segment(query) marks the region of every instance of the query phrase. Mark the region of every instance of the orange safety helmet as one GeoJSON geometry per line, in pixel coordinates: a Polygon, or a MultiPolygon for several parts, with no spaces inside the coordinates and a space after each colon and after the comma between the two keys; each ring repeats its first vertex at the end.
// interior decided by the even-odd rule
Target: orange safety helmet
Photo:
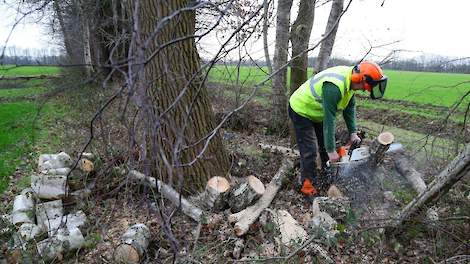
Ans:
{"type": "Polygon", "coordinates": [[[382,98],[385,92],[388,77],[384,75],[382,70],[379,65],[373,62],[369,61],[365,61],[357,65],[353,69],[353,73],[350,80],[354,83],[359,83],[365,81],[364,85],[364,89],[370,92],[371,99],[377,99],[382,98]]]}

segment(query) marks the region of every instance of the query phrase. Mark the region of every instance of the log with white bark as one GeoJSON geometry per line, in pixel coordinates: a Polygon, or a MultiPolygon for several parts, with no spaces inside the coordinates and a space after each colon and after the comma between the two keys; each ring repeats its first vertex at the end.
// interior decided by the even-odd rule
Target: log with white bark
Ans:
{"type": "Polygon", "coordinates": [[[149,244],[150,235],[150,231],[146,225],[142,224],[137,224],[128,228],[126,232],[122,235],[120,244],[116,248],[114,252],[114,260],[118,263],[139,263],[143,260],[149,244]]]}
{"type": "Polygon", "coordinates": [[[72,160],[68,154],[64,152],[61,152],[57,154],[43,154],[39,156],[38,165],[39,172],[40,171],[54,169],[70,167],[72,164],[72,160]]]}
{"type": "Polygon", "coordinates": [[[240,185],[233,189],[228,200],[228,202],[232,212],[235,213],[240,211],[244,209],[248,206],[252,204],[264,194],[265,188],[263,184],[257,177],[251,175],[247,177],[246,181],[242,182],[240,185]]]}
{"type": "Polygon", "coordinates": [[[43,229],[39,226],[35,224],[31,223],[25,223],[21,225],[18,230],[18,233],[23,240],[27,242],[28,241],[35,239],[41,235],[42,233],[43,235],[43,229]]]}
{"type": "Polygon", "coordinates": [[[81,248],[85,241],[85,240],[81,232],[77,227],[72,229],[62,229],[58,230],[57,234],[49,238],[42,241],[38,242],[37,247],[38,252],[41,257],[45,260],[51,260],[60,257],[65,253],[73,250],[81,248]]]}
{"type": "Polygon", "coordinates": [[[170,186],[152,177],[147,176],[135,170],[131,170],[128,174],[129,179],[140,183],[150,187],[158,190],[166,199],[170,200],[173,204],[177,206],[181,206],[182,212],[194,220],[198,222],[206,220],[204,216],[203,211],[199,208],[192,204],[179,193],[170,186]]]}
{"type": "Polygon", "coordinates": [[[225,177],[212,177],[207,183],[205,190],[204,197],[204,201],[207,206],[214,211],[219,211],[224,209],[226,204],[227,197],[230,192],[230,183],[225,177]]]}
{"type": "Polygon", "coordinates": [[[81,211],[76,211],[78,212],[74,213],[55,218],[51,219],[49,219],[47,227],[48,234],[51,236],[52,235],[58,230],[62,228],[65,228],[70,230],[74,228],[82,228],[85,226],[86,222],[87,219],[85,214],[81,211]]]}
{"type": "Polygon", "coordinates": [[[263,150],[268,150],[271,152],[278,152],[283,154],[287,156],[292,158],[296,158],[300,156],[299,151],[297,150],[286,147],[261,143],[257,145],[263,150]]]}
{"type": "Polygon", "coordinates": [[[415,169],[411,164],[406,156],[402,155],[397,155],[394,160],[395,166],[398,172],[409,181],[415,191],[419,194],[420,194],[425,191],[427,187],[426,184],[423,179],[422,174],[415,169]]]}
{"type": "Polygon", "coordinates": [[[42,174],[38,175],[31,175],[31,187],[37,196],[38,198],[45,199],[59,199],[64,198],[66,194],[68,189],[67,182],[67,177],[64,175],[57,175],[42,174]]]}
{"type": "Polygon", "coordinates": [[[12,223],[18,226],[24,223],[34,223],[34,198],[33,193],[31,189],[27,188],[27,189],[23,190],[21,194],[15,197],[13,207],[12,216],[12,223]]]}
{"type": "Polygon", "coordinates": [[[83,152],[81,156],[83,158],[87,159],[91,161],[95,161],[96,156],[93,153],[83,152]]]}
{"type": "Polygon", "coordinates": [[[275,222],[279,229],[281,237],[281,241],[284,246],[291,246],[295,244],[300,244],[305,241],[307,237],[307,233],[301,225],[285,210],[278,210],[275,215],[275,222]]]}
{"type": "Polygon", "coordinates": [[[379,134],[375,140],[370,148],[370,154],[369,161],[370,165],[375,167],[376,166],[382,162],[385,154],[389,147],[393,142],[394,141],[394,137],[392,133],[388,132],[381,132],[383,133],[379,134]]]}
{"type": "Polygon", "coordinates": [[[444,195],[446,194],[451,187],[465,176],[468,176],[470,172],[470,144],[467,144],[464,150],[450,163],[446,167],[428,186],[426,190],[416,197],[404,208],[393,217],[389,224],[392,228],[387,229],[388,233],[392,233],[405,222],[422,210],[430,207],[444,195]]]}
{"type": "Polygon", "coordinates": [[[265,192],[261,197],[254,205],[250,206],[243,210],[237,213],[233,214],[229,216],[229,223],[235,223],[234,229],[237,236],[242,236],[248,231],[250,226],[255,222],[263,211],[265,209],[269,206],[277,193],[281,187],[282,181],[289,170],[293,169],[293,162],[289,159],[285,159],[279,170],[267,186],[265,192]]]}
{"type": "Polygon", "coordinates": [[[41,174],[54,175],[66,175],[70,172],[70,168],[66,167],[64,168],[46,169],[40,172],[41,174]]]}
{"type": "Polygon", "coordinates": [[[63,207],[62,200],[57,200],[53,201],[42,203],[36,205],[36,213],[37,225],[46,230],[50,230],[49,225],[50,227],[50,223],[53,219],[60,218],[63,216],[63,207]]]}

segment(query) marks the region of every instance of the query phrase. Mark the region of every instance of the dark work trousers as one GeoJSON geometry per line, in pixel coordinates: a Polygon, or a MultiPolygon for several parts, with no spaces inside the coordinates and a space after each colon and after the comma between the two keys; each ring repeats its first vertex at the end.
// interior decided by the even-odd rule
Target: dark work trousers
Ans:
{"type": "Polygon", "coordinates": [[[291,120],[292,120],[295,131],[297,142],[301,160],[301,185],[305,179],[310,179],[315,187],[317,188],[323,184],[323,179],[318,179],[316,169],[317,145],[318,143],[318,150],[322,164],[322,167],[325,167],[328,160],[328,155],[325,149],[323,137],[323,122],[316,123],[307,118],[301,116],[294,111],[292,109],[289,104],[288,114],[291,120]]]}

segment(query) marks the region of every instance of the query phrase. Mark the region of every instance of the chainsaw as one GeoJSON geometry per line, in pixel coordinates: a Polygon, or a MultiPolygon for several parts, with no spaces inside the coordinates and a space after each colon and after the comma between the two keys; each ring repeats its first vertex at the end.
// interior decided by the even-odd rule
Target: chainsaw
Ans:
{"type": "Polygon", "coordinates": [[[368,157],[370,156],[368,147],[361,147],[361,142],[357,142],[359,143],[353,143],[348,145],[342,146],[338,148],[337,152],[340,157],[339,161],[335,162],[327,162],[327,167],[340,167],[351,163],[355,163],[367,160],[368,157]]]}
{"type": "MultiPolygon", "coordinates": [[[[370,156],[369,147],[365,146],[361,147],[360,141],[359,143],[347,145],[341,147],[337,149],[337,152],[340,157],[339,161],[335,162],[326,162],[327,167],[341,167],[345,165],[352,164],[356,164],[361,163],[367,160],[370,156]]],[[[393,153],[403,151],[404,146],[400,143],[396,142],[391,144],[388,149],[385,153],[393,153]]]]}

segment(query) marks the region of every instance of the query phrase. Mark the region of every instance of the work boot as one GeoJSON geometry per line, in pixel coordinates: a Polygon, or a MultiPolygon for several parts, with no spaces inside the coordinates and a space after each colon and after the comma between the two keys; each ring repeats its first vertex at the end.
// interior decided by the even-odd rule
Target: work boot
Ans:
{"type": "Polygon", "coordinates": [[[312,197],[316,195],[318,193],[316,189],[313,185],[312,181],[309,179],[304,179],[302,186],[300,190],[304,195],[308,197],[312,197]]]}

